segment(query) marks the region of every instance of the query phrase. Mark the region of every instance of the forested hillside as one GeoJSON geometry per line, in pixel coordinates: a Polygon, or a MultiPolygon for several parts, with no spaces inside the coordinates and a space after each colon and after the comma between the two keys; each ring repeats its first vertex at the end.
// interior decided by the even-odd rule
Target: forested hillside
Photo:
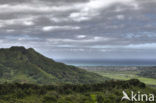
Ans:
{"type": "Polygon", "coordinates": [[[83,83],[81,84],[88,83],[95,83],[102,82],[106,79],[105,78],[94,73],[88,72],[86,71],[73,66],[66,65],[62,63],[55,62],[55,61],[44,56],[37,52],[33,49],[31,48],[27,49],[23,47],[10,47],[12,48],[4,49],[0,49],[0,83],[8,82],[10,83],[14,82],[23,83],[44,84],[56,84],[65,83],[63,84],[70,83],[76,84],[83,83]]]}

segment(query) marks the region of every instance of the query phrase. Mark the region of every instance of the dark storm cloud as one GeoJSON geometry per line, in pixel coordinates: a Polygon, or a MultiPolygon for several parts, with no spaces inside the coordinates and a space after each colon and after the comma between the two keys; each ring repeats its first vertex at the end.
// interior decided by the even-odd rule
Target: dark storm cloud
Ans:
{"type": "Polygon", "coordinates": [[[150,51],[156,51],[156,1],[154,0],[146,1],[148,0],[108,0],[110,1],[102,0],[43,0],[0,0],[0,39],[1,47],[9,47],[13,45],[22,45],[27,47],[31,47],[35,48],[46,55],[50,57],[59,58],[79,58],[84,57],[88,58],[92,56],[96,58],[101,58],[106,57],[111,58],[115,57],[118,58],[124,54],[125,58],[134,57],[142,57],[142,56],[151,58],[155,53],[150,51]]]}

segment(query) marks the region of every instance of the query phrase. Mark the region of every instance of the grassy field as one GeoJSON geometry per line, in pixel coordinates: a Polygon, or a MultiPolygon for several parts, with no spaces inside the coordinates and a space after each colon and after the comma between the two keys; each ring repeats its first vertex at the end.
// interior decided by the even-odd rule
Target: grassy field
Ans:
{"type": "Polygon", "coordinates": [[[156,84],[156,80],[155,75],[156,71],[155,67],[150,67],[136,66],[132,67],[134,66],[120,66],[122,67],[118,66],[85,66],[80,68],[83,68],[91,72],[97,73],[98,74],[111,79],[122,80],[137,79],[141,81],[142,82],[146,83],[148,85],[153,85],[155,88],[156,84]],[[147,75],[142,75],[145,74],[147,75]]]}
{"type": "Polygon", "coordinates": [[[140,81],[145,83],[149,85],[156,85],[156,79],[143,77],[137,75],[138,72],[132,71],[107,71],[99,70],[95,71],[95,70],[91,72],[94,72],[103,76],[106,77],[113,79],[122,80],[127,80],[132,79],[136,78],[134,79],[139,79],[140,81]]]}

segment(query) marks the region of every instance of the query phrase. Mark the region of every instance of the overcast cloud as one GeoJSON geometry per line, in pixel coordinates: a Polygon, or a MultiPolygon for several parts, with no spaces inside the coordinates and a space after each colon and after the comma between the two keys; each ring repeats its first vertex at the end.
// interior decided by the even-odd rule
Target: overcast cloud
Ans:
{"type": "Polygon", "coordinates": [[[0,47],[4,48],[12,46],[24,46],[28,48],[30,47],[34,48],[45,55],[51,58],[58,59],[97,59],[120,58],[127,58],[138,59],[143,58],[156,59],[156,0],[43,0],[0,0],[0,47]]]}

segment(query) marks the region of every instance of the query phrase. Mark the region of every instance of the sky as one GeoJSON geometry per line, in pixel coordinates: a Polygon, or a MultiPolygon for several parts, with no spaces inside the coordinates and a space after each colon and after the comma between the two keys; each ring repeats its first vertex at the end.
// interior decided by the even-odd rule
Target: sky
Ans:
{"type": "Polygon", "coordinates": [[[46,56],[55,59],[156,59],[156,0],[43,0],[0,0],[0,48],[7,48],[13,46],[24,46],[27,48],[33,48],[41,53],[46,56]]]}

